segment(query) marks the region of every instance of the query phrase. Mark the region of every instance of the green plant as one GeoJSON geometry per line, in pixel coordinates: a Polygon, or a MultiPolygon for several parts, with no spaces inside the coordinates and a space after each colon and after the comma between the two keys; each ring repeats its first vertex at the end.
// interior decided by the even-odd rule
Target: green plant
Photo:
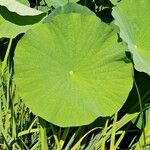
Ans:
{"type": "Polygon", "coordinates": [[[150,23],[149,14],[149,0],[128,0],[124,1],[112,0],[90,0],[70,1],[66,0],[62,1],[42,0],[14,0],[6,1],[0,0],[0,149],[35,150],[61,149],[70,150],[83,150],[87,149],[102,150],[109,149],[113,150],[120,149],[133,149],[137,150],[149,148],[149,133],[150,91],[149,62],[150,58],[149,51],[150,46],[149,37],[149,27],[150,23]]]}
{"type": "Polygon", "coordinates": [[[117,43],[117,38],[115,29],[106,25],[101,22],[94,16],[74,14],[69,14],[65,15],[58,15],[49,23],[42,24],[26,33],[21,42],[16,46],[15,65],[15,81],[18,86],[18,90],[27,106],[38,115],[51,122],[63,127],[84,125],[93,121],[100,116],[108,116],[120,109],[128,95],[128,93],[132,87],[132,67],[130,63],[126,63],[124,50],[127,47],[122,43],[117,43]],[[123,90],[118,93],[119,89],[123,90]],[[79,114],[82,117],[78,118],[79,114]],[[125,70],[126,74],[123,74],[125,70]]]}

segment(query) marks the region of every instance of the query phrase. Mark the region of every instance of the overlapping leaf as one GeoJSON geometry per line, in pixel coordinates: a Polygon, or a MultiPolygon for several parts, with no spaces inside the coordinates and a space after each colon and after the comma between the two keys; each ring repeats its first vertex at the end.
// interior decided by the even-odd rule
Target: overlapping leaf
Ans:
{"type": "Polygon", "coordinates": [[[15,0],[25,5],[29,6],[29,1],[27,0],[15,0]]]}
{"type": "Polygon", "coordinates": [[[31,28],[31,25],[35,24],[41,20],[45,15],[45,14],[41,12],[28,7],[14,0],[4,0],[6,1],[0,0],[0,29],[1,27],[0,36],[3,37],[7,37],[14,36],[14,37],[20,33],[22,33],[26,31],[31,28]]]}
{"type": "Polygon", "coordinates": [[[117,43],[117,35],[115,29],[103,23],[95,16],[76,14],[78,13],[71,13],[69,14],[64,14],[54,17],[52,21],[49,23],[42,24],[32,30],[28,31],[19,43],[16,49],[15,60],[15,78],[18,90],[26,105],[36,114],[51,122],[60,126],[76,126],[88,124],[100,116],[109,116],[119,110],[125,101],[132,86],[132,67],[130,63],[126,63],[125,58],[126,60],[125,52],[126,46],[122,43],[117,43]]]}
{"type": "Polygon", "coordinates": [[[51,13],[50,14],[47,18],[45,18],[44,22],[50,22],[52,18],[58,15],[62,14],[75,13],[79,13],[85,15],[94,15],[96,14],[91,11],[91,10],[84,6],[82,6],[78,4],[73,3],[69,3],[64,6],[57,8],[51,13]]]}
{"type": "Polygon", "coordinates": [[[110,0],[113,5],[119,4],[117,3],[121,0],[110,0]]]}
{"type": "Polygon", "coordinates": [[[136,69],[141,72],[145,72],[150,75],[150,16],[149,18],[150,11],[149,7],[150,5],[150,1],[148,0],[125,0],[127,1],[122,0],[113,10],[113,15],[115,19],[115,23],[120,27],[120,35],[124,41],[128,43],[129,50],[131,51],[133,55],[133,59],[135,66],[136,69]]]}
{"type": "Polygon", "coordinates": [[[2,30],[0,32],[0,36],[3,37],[7,37],[8,38],[13,36],[14,37],[19,34],[22,33],[26,32],[27,30],[31,28],[31,26],[30,25],[26,26],[20,26],[5,20],[1,15],[0,18],[0,27],[2,30]]]}
{"type": "MultiPolygon", "coordinates": [[[[2,6],[6,8],[8,11],[13,12],[19,15],[24,16],[33,16],[40,15],[41,13],[40,11],[36,10],[22,4],[15,0],[0,0],[0,5],[2,9],[2,6]]],[[[1,11],[2,13],[2,10],[1,11]]]]}
{"type": "Polygon", "coordinates": [[[74,3],[80,0],[45,0],[46,3],[50,6],[54,6],[56,8],[62,6],[63,6],[69,2],[72,3],[74,3]]]}

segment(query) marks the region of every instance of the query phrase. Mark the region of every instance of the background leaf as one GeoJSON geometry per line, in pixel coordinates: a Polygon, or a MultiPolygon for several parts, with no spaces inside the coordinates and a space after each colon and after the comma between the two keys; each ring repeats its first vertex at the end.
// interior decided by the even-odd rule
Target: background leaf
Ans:
{"type": "Polygon", "coordinates": [[[3,37],[8,37],[8,38],[13,35],[14,37],[19,34],[25,32],[33,26],[31,25],[38,23],[45,15],[45,14],[39,11],[35,10],[17,2],[17,1],[12,0],[8,1],[4,1],[0,0],[0,28],[2,29],[0,33],[0,36],[3,37]]]}
{"type": "Polygon", "coordinates": [[[80,0],[45,0],[45,1],[48,5],[49,6],[54,6],[56,8],[62,6],[63,6],[69,2],[71,3],[75,3],[80,0]]]}
{"type": "Polygon", "coordinates": [[[122,0],[110,0],[113,5],[115,5],[120,1],[122,0]]]}
{"type": "Polygon", "coordinates": [[[128,46],[130,51],[133,55],[133,59],[135,66],[136,69],[141,72],[144,72],[150,75],[150,51],[149,53],[150,47],[150,27],[149,29],[150,23],[150,17],[148,17],[150,13],[150,10],[148,6],[150,6],[150,1],[148,0],[125,0],[127,1],[122,0],[117,6],[113,8],[113,15],[115,19],[115,23],[120,27],[120,35],[123,40],[128,43],[128,46]]]}
{"type": "Polygon", "coordinates": [[[50,15],[44,19],[45,24],[46,22],[50,22],[52,18],[58,15],[63,14],[74,13],[78,13],[86,15],[94,15],[96,14],[91,11],[91,10],[84,6],[78,5],[80,4],[69,3],[65,5],[65,6],[57,8],[56,9],[51,12],[53,13],[50,13],[50,15]]]}
{"type": "Polygon", "coordinates": [[[148,116],[148,120],[144,130],[145,130],[145,136],[143,132],[139,140],[136,145],[135,150],[143,149],[147,149],[148,150],[150,148],[149,144],[150,146],[150,115],[148,116]],[[146,141],[144,143],[144,137],[146,141]]]}

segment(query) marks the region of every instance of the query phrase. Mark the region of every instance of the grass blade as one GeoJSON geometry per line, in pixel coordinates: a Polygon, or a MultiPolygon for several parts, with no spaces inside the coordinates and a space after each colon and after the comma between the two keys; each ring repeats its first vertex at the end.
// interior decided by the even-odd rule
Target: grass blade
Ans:
{"type": "Polygon", "coordinates": [[[116,131],[117,127],[116,129],[117,119],[117,112],[114,117],[112,129],[111,139],[110,144],[110,148],[111,150],[115,150],[115,135],[116,131]]]}

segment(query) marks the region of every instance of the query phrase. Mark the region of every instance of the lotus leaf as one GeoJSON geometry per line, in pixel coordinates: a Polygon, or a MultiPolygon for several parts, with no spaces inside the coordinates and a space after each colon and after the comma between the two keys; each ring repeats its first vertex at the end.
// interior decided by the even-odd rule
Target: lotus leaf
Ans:
{"type": "Polygon", "coordinates": [[[24,16],[31,16],[40,15],[42,12],[31,8],[22,4],[15,0],[0,0],[0,7],[2,7],[2,6],[8,9],[8,11],[16,13],[19,15],[24,16]]]}
{"type": "Polygon", "coordinates": [[[123,40],[128,43],[128,45],[129,49],[133,56],[133,59],[135,66],[136,69],[141,72],[144,72],[150,75],[150,16],[149,18],[150,10],[150,0],[125,0],[127,1],[122,0],[113,10],[113,15],[115,19],[115,23],[120,27],[120,35],[123,40]]]}
{"type": "Polygon", "coordinates": [[[62,6],[63,6],[69,2],[72,3],[74,3],[80,0],[45,0],[45,1],[48,5],[49,6],[54,6],[56,8],[62,6]]]}
{"type": "Polygon", "coordinates": [[[64,6],[57,8],[53,11],[51,11],[53,12],[49,14],[49,16],[44,19],[44,22],[48,22],[51,21],[52,18],[56,16],[61,14],[74,13],[78,13],[86,15],[94,15],[96,14],[91,11],[91,10],[84,6],[78,5],[80,4],[73,3],[69,3],[64,6]]]}
{"type": "Polygon", "coordinates": [[[27,31],[28,29],[32,28],[33,25],[41,21],[41,20],[45,15],[45,14],[41,12],[28,7],[14,0],[0,0],[0,27],[2,30],[0,31],[0,35],[1,37],[5,37],[9,38],[12,36],[14,37],[21,33],[23,33],[27,31]]]}
{"type": "Polygon", "coordinates": [[[100,21],[96,16],[88,15],[83,15],[75,13],[70,13],[68,14],[64,14],[54,17],[51,22],[42,24],[28,31],[17,45],[15,55],[15,79],[18,91],[24,102],[36,115],[40,116],[50,122],[63,127],[85,125],[90,123],[100,116],[110,116],[120,109],[126,100],[132,87],[132,67],[131,63],[127,62],[125,54],[126,44],[117,42],[117,34],[115,28],[108,25],[100,21]]]}

